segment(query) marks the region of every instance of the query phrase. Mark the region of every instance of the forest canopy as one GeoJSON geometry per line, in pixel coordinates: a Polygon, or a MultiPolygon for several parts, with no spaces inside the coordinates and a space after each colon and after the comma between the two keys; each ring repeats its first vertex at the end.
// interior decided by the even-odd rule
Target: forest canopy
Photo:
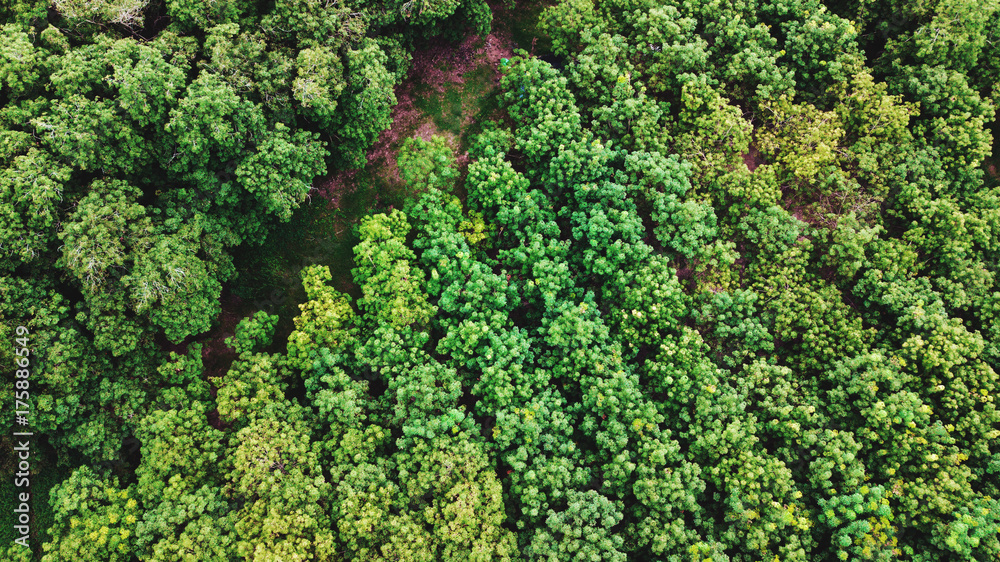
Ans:
{"type": "MultiPolygon", "coordinates": [[[[205,335],[220,327],[225,292],[246,282],[233,261],[236,251],[263,251],[313,195],[320,177],[370,166],[368,151],[392,122],[398,94],[417,50],[490,34],[495,15],[536,6],[468,0],[357,1],[17,0],[0,8],[0,327],[5,407],[29,394],[33,438],[58,474],[45,489],[34,479],[32,548],[5,542],[4,559],[53,561],[535,560],[557,561],[992,560],[1000,558],[1000,284],[1000,158],[994,148],[1000,87],[1000,2],[557,0],[537,8],[536,43],[498,62],[497,111],[461,143],[446,135],[413,135],[395,158],[407,195],[401,204],[384,204],[357,220],[350,272],[353,292],[335,289],[331,266],[310,263],[297,272],[304,296],[285,331],[278,315],[258,310],[241,319],[224,342],[232,358],[218,373],[205,335]],[[30,348],[30,379],[15,374],[19,347],[30,348]]],[[[0,439],[5,456],[14,460],[13,419],[0,439]]]]}

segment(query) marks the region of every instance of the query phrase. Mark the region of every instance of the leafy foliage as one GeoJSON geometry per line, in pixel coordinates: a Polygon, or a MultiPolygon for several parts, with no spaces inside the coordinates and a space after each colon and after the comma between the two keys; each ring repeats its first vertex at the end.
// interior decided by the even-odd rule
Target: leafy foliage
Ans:
{"type": "MultiPolygon", "coordinates": [[[[229,252],[290,220],[320,174],[368,165],[370,146],[387,126],[414,46],[434,37],[486,32],[494,14],[482,0],[124,2],[57,0],[52,6],[21,0],[0,16],[0,336],[17,340],[10,325],[29,327],[33,421],[54,448],[67,475],[49,497],[53,520],[41,559],[146,560],[990,560],[1000,558],[1000,410],[999,211],[993,146],[999,33],[996,2],[799,1],[738,3],[644,0],[563,0],[541,8],[539,58],[522,51],[499,64],[499,110],[468,140],[421,135],[402,141],[396,164],[407,196],[395,207],[378,206],[356,224],[353,262],[304,266],[297,316],[222,314],[221,299],[239,282],[229,252]],[[353,278],[346,293],[333,287],[337,267],[353,278]]],[[[9,401],[22,386],[16,375],[2,389],[9,401]]],[[[6,342],[0,359],[21,360],[6,342]]]]}
{"type": "Polygon", "coordinates": [[[61,539],[57,542],[46,543],[43,560],[52,561],[75,559],[80,556],[111,561],[128,560],[132,555],[136,527],[141,510],[130,489],[120,489],[115,480],[102,479],[90,469],[84,467],[73,471],[70,477],[51,490],[51,502],[53,506],[55,519],[51,535],[61,539]]]}

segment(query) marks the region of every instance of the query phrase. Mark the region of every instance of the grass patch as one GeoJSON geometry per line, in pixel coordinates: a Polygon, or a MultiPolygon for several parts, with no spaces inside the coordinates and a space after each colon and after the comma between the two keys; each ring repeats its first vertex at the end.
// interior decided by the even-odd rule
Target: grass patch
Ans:
{"type": "Polygon", "coordinates": [[[238,275],[231,285],[232,292],[242,299],[253,302],[255,310],[264,310],[281,318],[277,333],[291,333],[291,319],[298,314],[297,303],[304,302],[305,295],[301,285],[300,272],[302,268],[311,265],[326,265],[331,268],[334,287],[357,298],[360,291],[354,284],[350,274],[353,263],[353,247],[358,241],[353,229],[355,221],[371,204],[371,190],[359,190],[345,202],[351,207],[350,212],[338,209],[329,209],[323,200],[305,204],[296,211],[290,221],[276,228],[261,246],[241,247],[234,255],[238,275]]]}

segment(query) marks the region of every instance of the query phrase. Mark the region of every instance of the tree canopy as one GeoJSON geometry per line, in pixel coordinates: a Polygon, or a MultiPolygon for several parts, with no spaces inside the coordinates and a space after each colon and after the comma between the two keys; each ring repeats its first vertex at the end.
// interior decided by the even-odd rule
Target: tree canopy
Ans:
{"type": "MultiPolygon", "coordinates": [[[[400,143],[390,172],[404,196],[378,203],[354,225],[351,254],[338,264],[303,264],[293,314],[256,311],[233,318],[224,312],[225,292],[240,284],[232,254],[280,233],[324,173],[364,168],[374,141],[388,128],[412,51],[477,33],[485,37],[500,6],[473,0],[335,2],[19,0],[0,12],[0,334],[14,343],[13,325],[30,330],[33,423],[60,471],[48,497],[45,539],[32,553],[5,551],[14,560],[448,560],[509,561],[992,560],[1000,558],[1000,285],[1000,184],[994,140],[1000,71],[1000,4],[957,0],[922,2],[559,0],[538,8],[538,53],[521,50],[498,63],[494,111],[466,137],[418,133],[400,143]]],[[[4,378],[7,402],[18,400],[13,375],[4,378]]],[[[13,343],[2,344],[0,361],[16,362],[13,343]]]]}

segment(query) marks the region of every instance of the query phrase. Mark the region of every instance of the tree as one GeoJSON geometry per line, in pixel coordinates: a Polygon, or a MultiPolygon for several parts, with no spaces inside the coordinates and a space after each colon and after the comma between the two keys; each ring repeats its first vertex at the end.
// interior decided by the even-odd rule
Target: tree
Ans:
{"type": "Polygon", "coordinates": [[[104,0],[54,0],[53,4],[56,10],[71,23],[78,25],[85,23],[92,24],[112,23],[135,28],[141,27],[144,12],[149,0],[128,0],[124,1],[104,0]]]}
{"type": "Polygon", "coordinates": [[[325,348],[336,354],[349,351],[353,347],[354,337],[355,315],[348,296],[338,292],[325,283],[333,278],[327,266],[309,266],[300,272],[308,301],[299,305],[301,314],[295,318],[295,330],[289,335],[287,349],[289,363],[300,369],[307,369],[312,363],[314,354],[325,348]]]}
{"type": "Polygon", "coordinates": [[[188,0],[166,0],[167,13],[181,30],[209,29],[214,26],[230,22],[238,21],[242,13],[246,11],[249,7],[244,0],[225,0],[209,3],[205,3],[188,0]]]}
{"type": "Polygon", "coordinates": [[[66,187],[71,175],[71,169],[56,162],[48,152],[32,148],[26,154],[18,156],[0,174],[0,238],[5,254],[5,265],[38,261],[55,239],[60,212],[60,204],[63,200],[66,187]]]}
{"type": "Polygon", "coordinates": [[[860,487],[857,492],[819,500],[820,507],[819,521],[835,530],[831,541],[837,548],[837,557],[842,560],[852,559],[867,560],[892,560],[902,553],[896,546],[895,529],[891,523],[893,519],[889,501],[885,488],[878,486],[872,488],[866,485],[860,487]]]}
{"type": "Polygon", "coordinates": [[[26,95],[39,86],[38,82],[45,70],[44,54],[33,45],[30,36],[16,25],[12,24],[6,24],[0,29],[4,38],[3,47],[0,51],[0,94],[4,100],[15,101],[26,95]]]}
{"type": "Polygon", "coordinates": [[[540,28],[551,38],[553,52],[564,56],[577,53],[580,45],[579,35],[595,26],[600,21],[595,11],[595,4],[593,0],[569,0],[549,7],[543,12],[539,22],[540,28]]]}
{"type": "Polygon", "coordinates": [[[352,271],[356,283],[362,286],[363,298],[358,302],[369,322],[386,323],[398,329],[407,326],[423,327],[436,310],[427,302],[421,287],[424,278],[423,271],[411,267],[410,262],[414,257],[412,252],[404,243],[410,228],[406,215],[396,209],[390,215],[379,214],[362,221],[359,231],[361,240],[354,250],[356,267],[352,271]]]}
{"type": "Polygon", "coordinates": [[[79,556],[110,561],[126,561],[133,557],[136,525],[141,515],[140,507],[131,488],[120,489],[116,478],[104,479],[86,466],[73,471],[69,477],[50,491],[50,500],[53,510],[54,522],[48,535],[59,540],[43,544],[43,561],[52,562],[63,560],[76,560],[79,556]]]}
{"type": "Polygon", "coordinates": [[[652,92],[662,92],[675,91],[681,85],[675,77],[700,74],[707,69],[709,57],[708,42],[695,32],[698,22],[695,18],[685,17],[673,6],[656,6],[644,13],[636,14],[633,25],[636,33],[632,38],[632,43],[640,61],[639,68],[647,78],[648,86],[652,92]]]}
{"type": "Polygon", "coordinates": [[[257,351],[270,345],[274,334],[275,327],[279,320],[278,316],[268,314],[263,311],[258,311],[252,316],[244,318],[237,324],[234,336],[226,339],[226,344],[232,348],[240,355],[247,352],[257,351]]]}
{"type": "Polygon", "coordinates": [[[955,189],[977,184],[979,174],[976,170],[981,162],[990,152],[993,137],[984,125],[993,119],[995,108],[990,100],[984,99],[969,84],[965,75],[942,66],[924,65],[909,67],[889,79],[890,91],[920,103],[921,115],[913,121],[912,130],[916,137],[925,137],[926,144],[940,151],[940,165],[953,179],[955,189]]]}
{"type": "Polygon", "coordinates": [[[293,98],[301,104],[303,113],[309,118],[324,126],[329,126],[334,123],[337,115],[338,99],[348,85],[344,77],[344,66],[340,57],[328,48],[319,47],[301,50],[296,58],[297,76],[292,86],[293,98]]]}
{"type": "Polygon", "coordinates": [[[223,433],[208,426],[204,404],[194,403],[193,407],[181,410],[155,410],[144,417],[136,431],[136,436],[143,444],[143,459],[136,471],[138,481],[137,491],[144,506],[143,515],[136,529],[136,545],[145,560],[226,560],[233,548],[232,523],[228,516],[230,506],[221,493],[219,476],[215,466],[223,460],[223,433]]]}
{"type": "Polygon", "coordinates": [[[550,510],[546,522],[546,528],[536,532],[525,554],[529,560],[536,560],[557,558],[571,560],[592,560],[596,559],[623,562],[628,558],[620,550],[623,538],[609,532],[622,518],[621,509],[595,491],[579,492],[572,490],[567,492],[568,508],[563,511],[550,510]]]}
{"type": "Polygon", "coordinates": [[[781,26],[786,37],[782,53],[787,65],[794,70],[802,100],[820,105],[826,101],[823,95],[828,87],[848,80],[859,73],[863,65],[864,57],[857,44],[858,30],[852,22],[828,11],[825,5],[819,5],[817,9],[807,12],[802,22],[792,18],[781,26]]]}
{"type": "Polygon", "coordinates": [[[157,406],[162,408],[182,410],[189,404],[197,402],[208,404],[212,398],[209,383],[203,378],[202,344],[193,343],[188,346],[187,354],[179,354],[175,352],[170,352],[169,359],[161,363],[156,370],[158,376],[154,379],[157,386],[161,387],[156,397],[157,406]]]}
{"type": "Polygon", "coordinates": [[[301,48],[314,48],[324,44],[337,52],[343,44],[363,41],[368,28],[368,20],[376,17],[374,12],[379,11],[368,6],[361,6],[355,9],[347,5],[328,3],[321,0],[278,0],[270,11],[261,18],[261,26],[268,34],[285,43],[297,42],[301,48]]]}
{"type": "Polygon", "coordinates": [[[452,148],[448,146],[445,138],[434,134],[428,142],[418,136],[406,139],[401,147],[398,162],[399,169],[404,181],[412,187],[418,189],[438,189],[444,191],[449,191],[459,175],[455,167],[455,160],[452,148]]]}
{"type": "MultiPolygon", "coordinates": [[[[185,68],[167,62],[162,54],[153,48],[143,45],[132,47],[132,56],[125,60],[114,60],[111,65],[114,73],[105,79],[118,88],[117,102],[120,108],[125,111],[139,127],[159,127],[166,123],[170,111],[176,104],[185,84],[185,68]]],[[[120,50],[124,51],[129,48],[123,45],[120,50]]]]}
{"type": "Polygon", "coordinates": [[[360,48],[349,50],[346,57],[347,85],[339,103],[343,109],[338,115],[334,129],[339,141],[339,152],[336,156],[348,167],[364,167],[364,154],[380,133],[391,125],[391,109],[396,103],[393,75],[386,69],[387,59],[385,54],[374,40],[366,39],[360,48]]]}
{"type": "Polygon", "coordinates": [[[266,407],[283,401],[285,387],[287,386],[284,359],[281,355],[245,354],[235,361],[223,379],[218,391],[216,399],[220,417],[228,422],[234,423],[240,427],[244,427],[264,414],[266,407]]]}
{"type": "Polygon", "coordinates": [[[314,178],[327,172],[323,159],[329,155],[318,140],[318,136],[301,130],[291,137],[283,124],[279,123],[257,144],[255,153],[242,160],[235,170],[236,177],[242,187],[256,198],[263,208],[283,221],[290,220],[293,211],[304,200],[314,178]]]}
{"type": "Polygon", "coordinates": [[[584,461],[584,452],[574,438],[574,427],[579,421],[578,413],[567,408],[566,400],[550,385],[521,406],[513,406],[496,411],[492,437],[502,466],[509,467],[504,483],[507,512],[513,515],[512,522],[519,530],[540,525],[548,511],[564,505],[567,491],[582,489],[592,479],[593,471],[584,461]]]}
{"type": "Polygon", "coordinates": [[[608,315],[609,320],[616,328],[618,340],[626,343],[630,354],[638,353],[640,345],[657,346],[665,335],[674,333],[679,327],[680,321],[688,312],[688,300],[684,294],[675,272],[661,255],[654,255],[636,271],[621,270],[605,285],[604,296],[614,306],[608,315]]]}
{"type": "Polygon", "coordinates": [[[242,508],[233,515],[237,538],[235,550],[240,556],[263,560],[304,560],[329,559],[334,556],[333,534],[330,530],[331,524],[322,499],[329,495],[330,485],[324,478],[318,460],[318,446],[310,443],[310,431],[298,407],[278,401],[263,411],[232,437],[231,454],[227,463],[226,490],[229,497],[242,503],[242,508]]]}
{"type": "Polygon", "coordinates": [[[162,237],[142,255],[136,256],[128,274],[122,277],[122,283],[130,294],[132,305],[138,314],[147,314],[152,322],[162,328],[167,338],[174,342],[179,342],[191,335],[199,334],[208,330],[220,312],[219,299],[222,290],[220,282],[210,271],[210,265],[196,255],[200,247],[198,230],[190,229],[173,237],[162,237]]]}
{"type": "Polygon", "coordinates": [[[41,115],[32,119],[30,123],[43,145],[64,164],[83,170],[102,170],[115,173],[128,174],[141,170],[151,162],[153,155],[150,148],[137,131],[128,126],[128,122],[120,118],[118,109],[111,100],[92,100],[81,95],[75,94],[56,101],[41,115]]]}
{"type": "Polygon", "coordinates": [[[702,332],[719,362],[730,369],[737,369],[748,360],[763,353],[768,354],[774,350],[774,342],[767,325],[761,320],[758,310],[759,297],[755,292],[740,289],[732,292],[721,291],[708,296],[697,315],[700,321],[707,324],[702,332]]]}
{"type": "Polygon", "coordinates": [[[208,173],[211,161],[223,162],[231,171],[235,171],[234,163],[242,157],[249,142],[261,139],[264,132],[264,117],[260,109],[247,100],[240,98],[236,91],[216,74],[204,71],[188,87],[184,96],[170,113],[170,119],[164,129],[173,136],[175,145],[167,167],[182,178],[195,184],[199,189],[188,197],[208,197],[221,203],[230,189],[220,189],[222,182],[213,175],[208,173]],[[208,196],[210,191],[215,191],[214,197],[208,196]]]}
{"type": "Polygon", "coordinates": [[[94,294],[103,289],[114,270],[125,266],[129,251],[125,241],[127,234],[129,245],[135,244],[141,247],[146,241],[143,236],[151,229],[144,207],[136,202],[140,195],[138,190],[122,181],[98,181],[92,187],[90,194],[79,202],[77,209],[60,234],[60,238],[63,242],[63,262],[67,268],[79,281],[85,292],[94,294]]]}
{"type": "Polygon", "coordinates": [[[839,173],[836,165],[841,142],[845,133],[836,113],[832,111],[822,111],[808,103],[794,104],[786,97],[781,97],[773,104],[764,105],[772,126],[761,132],[757,145],[762,152],[773,157],[779,165],[777,172],[778,180],[806,189],[817,184],[822,189],[830,189],[830,176],[839,173]]]}
{"type": "MultiPolygon", "coordinates": [[[[459,426],[451,425],[450,431],[417,437],[418,432],[409,433],[404,425],[404,440],[408,441],[394,457],[401,482],[401,505],[408,508],[400,516],[390,519],[390,540],[381,550],[385,558],[421,559],[428,554],[433,559],[456,561],[466,559],[485,561],[511,559],[516,555],[514,535],[502,526],[505,518],[500,485],[488,461],[484,450],[473,436],[471,424],[460,422],[459,426]],[[425,533],[406,534],[407,527],[423,528],[425,533]],[[420,544],[421,534],[429,539],[429,544],[420,544]]],[[[409,423],[415,425],[420,424],[421,417],[415,414],[409,423]]]]}

